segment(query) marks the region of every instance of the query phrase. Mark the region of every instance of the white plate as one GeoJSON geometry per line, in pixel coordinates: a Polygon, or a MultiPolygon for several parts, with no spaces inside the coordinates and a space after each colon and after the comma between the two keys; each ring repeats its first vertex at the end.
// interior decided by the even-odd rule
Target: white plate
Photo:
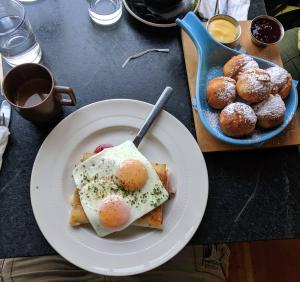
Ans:
{"type": "Polygon", "coordinates": [[[130,275],[145,272],[162,264],[178,253],[189,241],[199,226],[205,210],[208,194],[208,179],[206,165],[202,154],[195,140],[188,130],[175,118],[165,111],[161,113],[141,144],[139,149],[150,161],[155,162],[167,163],[170,170],[170,184],[178,190],[176,196],[167,203],[164,212],[164,222],[165,226],[163,231],[153,230],[145,228],[132,227],[108,237],[100,239],[93,230],[87,227],[73,228],[69,225],[70,198],[74,188],[74,184],[71,174],[76,163],[81,159],[83,152],[92,152],[98,144],[105,143],[118,144],[133,137],[151,110],[152,105],[142,102],[133,100],[107,100],[89,105],[78,110],[66,118],[56,126],[43,143],[38,153],[33,167],[31,179],[31,202],[35,218],[44,236],[57,252],[72,263],[82,268],[95,273],[114,276],[130,275]]]}

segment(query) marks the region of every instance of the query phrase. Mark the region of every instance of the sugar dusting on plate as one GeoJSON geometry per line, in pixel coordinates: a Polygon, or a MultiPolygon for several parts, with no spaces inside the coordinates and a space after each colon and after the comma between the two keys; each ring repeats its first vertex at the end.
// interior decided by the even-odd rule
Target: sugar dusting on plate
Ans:
{"type": "Polygon", "coordinates": [[[219,66],[213,66],[209,68],[207,75],[207,79],[210,80],[216,77],[223,76],[223,70],[222,66],[218,65],[219,66]]]}
{"type": "Polygon", "coordinates": [[[203,111],[204,116],[209,124],[212,128],[217,128],[221,127],[219,125],[219,116],[218,112],[208,111],[210,110],[204,110],[203,108],[202,112],[203,111]]]}
{"type": "Polygon", "coordinates": [[[251,136],[250,135],[250,139],[255,140],[260,138],[261,136],[261,132],[259,130],[255,130],[251,136]]]}

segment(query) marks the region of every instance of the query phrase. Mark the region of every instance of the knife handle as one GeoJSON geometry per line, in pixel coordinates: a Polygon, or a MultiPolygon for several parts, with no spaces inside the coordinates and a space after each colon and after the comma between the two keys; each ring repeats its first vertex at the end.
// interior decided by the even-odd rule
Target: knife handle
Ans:
{"type": "Polygon", "coordinates": [[[133,141],[133,142],[137,148],[147,132],[158,115],[161,111],[163,107],[166,103],[174,90],[171,87],[167,86],[164,90],[163,92],[154,106],[152,110],[135,137],[133,141]]]}

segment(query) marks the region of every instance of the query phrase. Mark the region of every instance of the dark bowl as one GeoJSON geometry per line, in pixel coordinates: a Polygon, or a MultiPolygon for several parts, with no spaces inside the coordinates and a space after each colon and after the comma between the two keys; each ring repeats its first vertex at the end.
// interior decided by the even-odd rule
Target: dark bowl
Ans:
{"type": "Polygon", "coordinates": [[[164,11],[169,10],[171,9],[182,1],[183,0],[144,0],[145,4],[151,9],[153,9],[159,11],[164,11]]]}

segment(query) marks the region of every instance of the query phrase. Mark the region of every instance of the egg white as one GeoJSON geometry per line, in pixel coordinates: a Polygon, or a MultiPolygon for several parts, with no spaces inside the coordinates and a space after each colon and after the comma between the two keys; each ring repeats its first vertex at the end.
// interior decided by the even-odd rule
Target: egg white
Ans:
{"type": "Polygon", "coordinates": [[[157,174],[149,161],[142,155],[131,141],[127,141],[117,146],[106,149],[78,165],[73,171],[73,176],[76,186],[79,190],[81,204],[91,224],[98,236],[103,237],[111,233],[125,229],[133,222],[163,203],[168,199],[168,193],[163,186],[157,174]],[[141,161],[147,170],[148,174],[148,180],[141,190],[133,192],[126,191],[121,187],[116,184],[115,177],[117,169],[122,162],[129,159],[133,159],[141,161]],[[109,229],[104,227],[99,221],[99,209],[106,198],[116,196],[123,198],[130,208],[130,219],[128,224],[118,229],[109,229]]]}

